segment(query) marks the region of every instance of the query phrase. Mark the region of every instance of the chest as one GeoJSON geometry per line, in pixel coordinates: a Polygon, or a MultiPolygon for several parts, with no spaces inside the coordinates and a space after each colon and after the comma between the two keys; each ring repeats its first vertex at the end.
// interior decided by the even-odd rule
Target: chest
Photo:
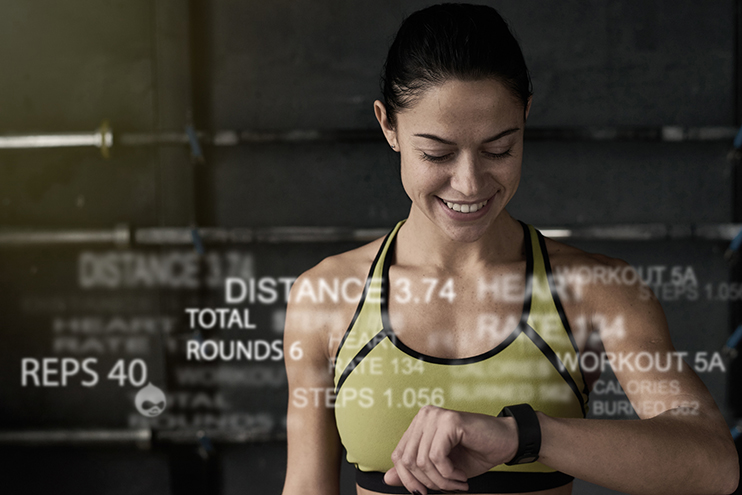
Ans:
{"type": "Polygon", "coordinates": [[[424,354],[450,359],[477,355],[488,351],[504,341],[518,325],[525,311],[526,291],[525,263],[482,272],[458,276],[439,272],[433,273],[395,267],[390,267],[387,299],[389,322],[395,334],[409,346],[424,354]]]}

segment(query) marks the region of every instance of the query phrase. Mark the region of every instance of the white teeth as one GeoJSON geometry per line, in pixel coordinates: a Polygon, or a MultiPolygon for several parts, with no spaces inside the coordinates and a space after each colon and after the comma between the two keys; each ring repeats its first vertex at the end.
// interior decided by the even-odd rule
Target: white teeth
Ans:
{"type": "Polygon", "coordinates": [[[479,203],[473,204],[459,204],[450,202],[446,202],[446,205],[451,209],[458,212],[467,213],[472,213],[477,211],[484,207],[487,203],[487,200],[479,203]]]}

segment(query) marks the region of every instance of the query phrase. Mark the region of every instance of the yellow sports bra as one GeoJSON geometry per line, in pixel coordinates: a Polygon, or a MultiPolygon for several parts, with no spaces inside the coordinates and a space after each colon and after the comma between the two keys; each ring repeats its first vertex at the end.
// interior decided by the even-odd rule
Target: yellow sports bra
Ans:
{"type": "MultiPolygon", "coordinates": [[[[395,334],[390,324],[387,302],[390,296],[388,276],[396,235],[404,219],[387,235],[371,267],[357,310],[339,346],[334,362],[335,412],[338,433],[347,452],[347,460],[356,466],[356,481],[362,488],[385,493],[408,493],[404,487],[389,486],[383,483],[383,474],[393,467],[391,454],[419,409],[428,404],[453,410],[498,415],[504,406],[526,403],[550,416],[579,418],[587,415],[588,392],[582,369],[564,363],[579,363],[579,353],[555,287],[543,236],[534,228],[521,222],[524,232],[526,257],[526,293],[520,322],[504,341],[486,353],[467,358],[447,359],[425,355],[405,345],[395,334]]],[[[537,491],[564,485],[572,481],[572,477],[535,462],[515,466],[498,465],[481,475],[469,479],[469,493],[507,493],[537,491]]]]}

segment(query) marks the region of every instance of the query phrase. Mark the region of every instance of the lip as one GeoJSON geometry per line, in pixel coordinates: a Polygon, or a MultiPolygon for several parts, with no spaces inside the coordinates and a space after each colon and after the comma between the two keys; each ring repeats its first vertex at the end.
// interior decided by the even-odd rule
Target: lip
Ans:
{"type": "Polygon", "coordinates": [[[492,197],[488,198],[481,199],[473,201],[459,201],[449,200],[438,197],[441,201],[445,202],[449,202],[459,204],[468,204],[468,205],[481,203],[481,202],[485,201],[489,201],[494,195],[492,197]]]}
{"type": "Polygon", "coordinates": [[[442,198],[435,196],[440,206],[451,219],[459,221],[472,221],[477,220],[486,215],[492,205],[493,199],[497,194],[496,192],[493,196],[480,200],[468,202],[457,201],[454,203],[463,204],[476,204],[487,200],[487,204],[485,205],[479,210],[473,213],[466,213],[458,212],[449,208],[448,207],[442,198]]]}

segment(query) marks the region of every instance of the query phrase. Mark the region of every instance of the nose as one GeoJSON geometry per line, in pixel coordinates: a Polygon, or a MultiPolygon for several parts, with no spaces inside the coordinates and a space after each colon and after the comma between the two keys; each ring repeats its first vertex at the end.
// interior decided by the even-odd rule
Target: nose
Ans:
{"type": "Polygon", "coordinates": [[[465,153],[459,159],[455,165],[451,179],[451,187],[466,197],[476,198],[481,191],[484,181],[484,171],[476,155],[465,153]]]}

